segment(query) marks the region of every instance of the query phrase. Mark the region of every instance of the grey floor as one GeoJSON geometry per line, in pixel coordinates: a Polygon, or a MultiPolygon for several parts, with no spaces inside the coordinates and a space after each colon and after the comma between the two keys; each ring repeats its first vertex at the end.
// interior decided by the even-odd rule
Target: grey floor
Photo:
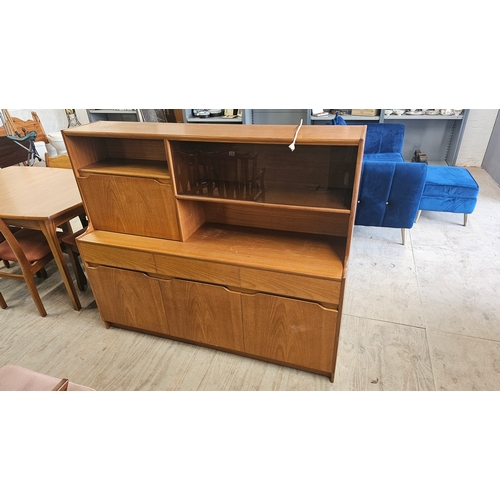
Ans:
{"type": "Polygon", "coordinates": [[[471,172],[481,186],[477,207],[465,228],[460,214],[424,212],[409,234],[406,246],[401,245],[400,230],[394,229],[356,227],[350,261],[335,380],[333,384],[324,377],[212,350],[139,333],[113,328],[105,330],[90,289],[79,293],[83,308],[79,313],[73,310],[55,266],[48,266],[49,277],[38,285],[48,316],[40,317],[23,283],[3,279],[0,286],[9,308],[0,312],[0,365],[15,364],[100,390],[115,391],[133,390],[236,391],[272,390],[331,391],[387,391],[446,390],[451,391],[500,390],[500,187],[483,169],[473,168],[471,172]]]}

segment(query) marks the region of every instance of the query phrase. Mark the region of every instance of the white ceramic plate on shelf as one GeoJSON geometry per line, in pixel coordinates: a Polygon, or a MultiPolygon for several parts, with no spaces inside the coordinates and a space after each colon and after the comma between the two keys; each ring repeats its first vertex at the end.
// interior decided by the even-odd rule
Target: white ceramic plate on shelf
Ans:
{"type": "Polygon", "coordinates": [[[406,114],[409,115],[421,115],[424,113],[421,111],[407,111],[406,114]]]}
{"type": "Polygon", "coordinates": [[[428,109],[425,114],[430,115],[438,115],[441,113],[437,110],[433,109],[428,109]]]}

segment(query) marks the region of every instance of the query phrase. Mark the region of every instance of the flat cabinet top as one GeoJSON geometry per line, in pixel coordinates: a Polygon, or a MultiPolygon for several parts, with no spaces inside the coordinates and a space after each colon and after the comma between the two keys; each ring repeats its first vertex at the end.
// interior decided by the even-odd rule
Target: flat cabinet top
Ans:
{"type": "MultiPolygon", "coordinates": [[[[63,130],[63,135],[81,137],[107,137],[137,139],[146,139],[213,142],[244,142],[262,144],[292,144],[298,125],[241,125],[174,123],[124,122],[100,121],[77,127],[63,130]]],[[[309,125],[303,125],[299,131],[295,144],[339,145],[357,145],[365,138],[366,130],[366,125],[338,126],[329,126],[321,127],[309,125]]]]}

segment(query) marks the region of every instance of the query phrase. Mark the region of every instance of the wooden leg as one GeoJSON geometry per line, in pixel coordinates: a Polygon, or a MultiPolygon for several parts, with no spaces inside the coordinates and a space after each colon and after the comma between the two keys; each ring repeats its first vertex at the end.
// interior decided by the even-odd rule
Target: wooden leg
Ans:
{"type": "Polygon", "coordinates": [[[468,220],[468,218],[469,214],[464,214],[464,226],[467,226],[468,220]]]}
{"type": "Polygon", "coordinates": [[[414,223],[418,223],[416,222],[418,221],[422,211],[420,209],[417,213],[417,215],[415,219],[414,223]]]}
{"type": "Polygon", "coordinates": [[[401,229],[402,239],[402,244],[405,245],[406,243],[406,229],[404,228],[401,229]]]}
{"type": "Polygon", "coordinates": [[[79,262],[77,253],[75,253],[71,247],[66,246],[69,258],[74,271],[78,287],[80,291],[85,291],[85,285],[87,284],[87,280],[79,262]]]}
{"type": "Polygon", "coordinates": [[[45,317],[47,314],[44,307],[35,284],[34,279],[32,274],[28,273],[24,275],[26,284],[31,295],[39,312],[42,317],[45,317]]]}
{"type": "Polygon", "coordinates": [[[10,262],[6,260],[4,260],[2,261],[4,265],[6,268],[10,268],[10,262]]]}
{"type": "Polygon", "coordinates": [[[6,309],[7,307],[6,301],[5,300],[2,294],[0,292],[0,306],[2,309],[6,309]]]}
{"type": "Polygon", "coordinates": [[[75,310],[80,310],[81,306],[73,281],[61,249],[61,246],[56,234],[56,228],[52,220],[46,219],[48,220],[41,221],[41,229],[45,236],[52,252],[55,261],[57,265],[70,298],[71,301],[75,310]]]}

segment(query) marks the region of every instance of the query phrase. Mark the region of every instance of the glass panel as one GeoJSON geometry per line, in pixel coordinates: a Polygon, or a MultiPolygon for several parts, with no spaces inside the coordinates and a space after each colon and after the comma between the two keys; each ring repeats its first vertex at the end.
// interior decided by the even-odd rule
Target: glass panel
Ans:
{"type": "Polygon", "coordinates": [[[350,208],[353,180],[357,156],[357,147],[347,146],[305,146],[297,145],[293,152],[285,145],[237,144],[215,143],[190,143],[178,141],[172,143],[172,151],[175,170],[177,196],[210,199],[240,200],[259,203],[293,205],[327,208],[350,208]]]}

